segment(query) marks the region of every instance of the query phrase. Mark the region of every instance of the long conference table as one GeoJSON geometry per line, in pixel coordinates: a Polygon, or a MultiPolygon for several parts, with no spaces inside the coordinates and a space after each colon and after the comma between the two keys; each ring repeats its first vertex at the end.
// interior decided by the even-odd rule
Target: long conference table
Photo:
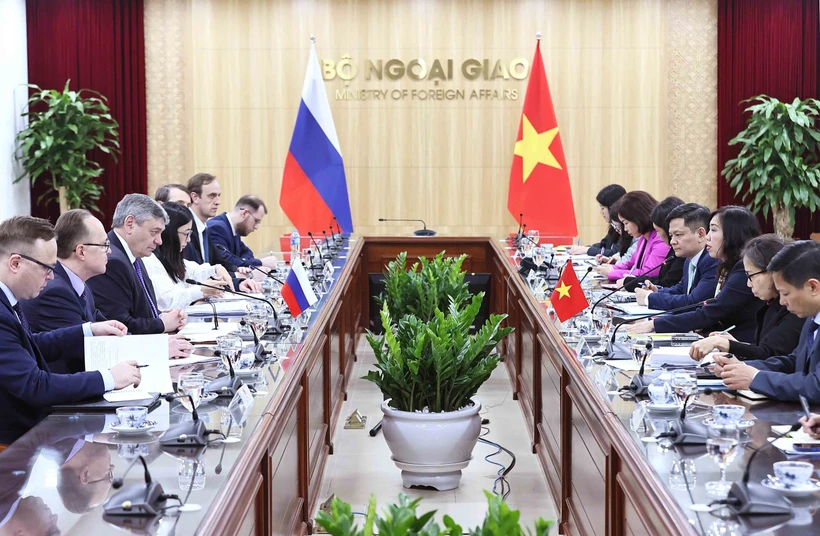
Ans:
{"type": "MultiPolygon", "coordinates": [[[[506,240],[470,237],[365,237],[349,240],[336,260],[336,279],[312,317],[302,340],[279,350],[280,359],[267,365],[257,384],[253,406],[236,443],[215,442],[194,459],[160,450],[155,436],[138,439],[103,433],[99,415],[52,415],[19,440],[0,456],[0,468],[24,464],[29,470],[24,495],[42,498],[63,534],[105,534],[117,531],[111,523],[142,533],[228,535],[311,534],[314,529],[312,517],[319,502],[320,483],[329,457],[333,455],[335,430],[351,376],[360,337],[369,326],[370,304],[369,275],[378,273],[402,251],[408,251],[408,266],[420,256],[467,254],[464,270],[490,275],[490,312],[508,314],[508,324],[516,329],[501,348],[511,381],[511,390],[524,415],[530,438],[528,448],[537,455],[552,494],[561,535],[680,535],[726,533],[750,534],[769,524],[773,534],[805,534],[817,520],[818,499],[801,503],[791,519],[722,520],[712,514],[692,511],[690,504],[710,502],[703,484],[718,477],[718,466],[701,451],[679,451],[641,440],[669,423],[648,414],[635,419],[636,401],[601,391],[592,380],[599,366],[581,363],[515,269],[506,240]],[[146,456],[153,480],[160,482],[168,493],[176,493],[203,507],[199,511],[148,519],[104,517],[101,504],[79,514],[66,511],[67,500],[57,483],[58,468],[47,454],[68,439],[88,439],[108,446],[102,463],[111,463],[113,476],[120,476],[137,453],[146,456]],[[32,454],[28,463],[8,459],[10,450],[32,454]]],[[[751,449],[766,445],[772,423],[793,423],[800,414],[797,405],[769,402],[748,407],[756,422],[748,434],[747,447],[729,469],[729,480],[740,478],[751,449]]],[[[148,417],[178,422],[191,417],[177,402],[165,402],[148,417]]],[[[209,427],[224,430],[225,404],[201,405],[199,413],[209,427]]],[[[769,448],[756,458],[752,478],[762,478],[782,455],[769,448]]],[[[704,404],[725,402],[729,395],[720,393],[699,397],[704,404]]],[[[142,482],[143,471],[136,467],[125,479],[125,486],[142,482]]],[[[628,383],[627,374],[616,374],[620,385],[628,383]]]]}

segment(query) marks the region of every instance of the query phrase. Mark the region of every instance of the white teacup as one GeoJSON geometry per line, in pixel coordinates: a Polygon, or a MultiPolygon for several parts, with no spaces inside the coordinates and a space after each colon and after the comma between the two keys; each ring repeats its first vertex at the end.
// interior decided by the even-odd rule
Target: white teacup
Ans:
{"type": "Polygon", "coordinates": [[[778,480],[783,484],[798,487],[806,486],[814,471],[814,465],[810,463],[797,461],[781,461],[773,464],[774,473],[778,480]]]}
{"type": "Polygon", "coordinates": [[[655,381],[649,385],[647,390],[650,400],[653,405],[665,405],[673,402],[672,395],[672,390],[670,384],[666,382],[655,381]]]}
{"type": "Polygon", "coordinates": [[[142,427],[147,419],[148,412],[146,407],[140,406],[131,406],[129,407],[123,407],[117,408],[116,413],[121,427],[122,426],[132,428],[138,428],[142,427]]]}
{"type": "Polygon", "coordinates": [[[746,408],[744,406],[731,404],[714,405],[712,409],[713,417],[717,425],[737,425],[746,412],[746,408]]]}

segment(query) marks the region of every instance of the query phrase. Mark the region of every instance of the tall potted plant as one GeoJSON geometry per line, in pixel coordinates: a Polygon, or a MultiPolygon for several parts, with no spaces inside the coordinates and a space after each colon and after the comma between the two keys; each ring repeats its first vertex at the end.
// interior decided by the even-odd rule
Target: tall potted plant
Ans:
{"type": "Polygon", "coordinates": [[[507,315],[492,315],[474,335],[469,334],[471,327],[479,311],[484,295],[480,292],[465,306],[459,309],[452,299],[446,314],[437,308],[428,322],[409,313],[395,322],[385,301],[380,315],[384,332],[380,337],[368,332],[367,339],[376,356],[376,371],[371,371],[363,378],[377,384],[385,398],[381,408],[384,414],[383,433],[396,465],[401,470],[404,487],[426,486],[442,490],[455,489],[460,482],[462,471],[469,463],[480,432],[480,402],[473,397],[498,364],[501,356],[493,352],[497,346],[513,329],[500,326],[507,315]]]}
{"type": "Polygon", "coordinates": [[[751,199],[749,207],[753,212],[761,213],[767,218],[771,208],[775,232],[785,238],[791,238],[794,231],[794,216],[796,208],[808,207],[813,213],[820,205],[820,131],[816,127],[816,121],[820,112],[820,101],[815,99],[795,100],[791,103],[785,103],[771,97],[760,95],[745,102],[755,102],[745,110],[751,113],[746,128],[730,141],[729,145],[740,145],[741,149],[737,157],[728,161],[721,173],[744,201],[751,199]]]}
{"type": "MultiPolygon", "coordinates": [[[[28,176],[33,184],[42,176],[47,176],[58,195],[61,213],[70,208],[85,208],[97,210],[96,203],[103,189],[96,181],[103,172],[102,166],[89,158],[89,153],[96,149],[111,155],[116,160],[119,150],[118,124],[110,114],[106,98],[97,92],[85,89],[78,91],[69,90],[70,79],[62,90],[44,90],[35,85],[28,86],[35,90],[29,99],[27,109],[22,115],[28,117],[28,127],[16,134],[17,148],[16,157],[22,164],[23,172],[14,182],[18,182],[28,176]]],[[[46,193],[39,197],[38,202],[51,199],[46,193]]]]}

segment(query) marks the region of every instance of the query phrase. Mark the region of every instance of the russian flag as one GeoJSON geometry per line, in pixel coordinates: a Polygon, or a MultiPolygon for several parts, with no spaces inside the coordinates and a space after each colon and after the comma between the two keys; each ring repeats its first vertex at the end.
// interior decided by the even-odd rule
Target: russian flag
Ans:
{"type": "Polygon", "coordinates": [[[301,262],[297,259],[291,262],[291,269],[281,290],[281,295],[288,307],[292,316],[296,317],[306,309],[316,303],[318,299],[311,286],[308,277],[301,262]]]}
{"type": "Polygon", "coordinates": [[[309,232],[321,235],[322,230],[328,230],[335,217],[342,232],[348,234],[354,232],[342,156],[321,73],[320,65],[312,37],[311,50],[299,108],[292,138],[285,164],[279,202],[281,207],[300,234],[305,235],[309,232]]]}

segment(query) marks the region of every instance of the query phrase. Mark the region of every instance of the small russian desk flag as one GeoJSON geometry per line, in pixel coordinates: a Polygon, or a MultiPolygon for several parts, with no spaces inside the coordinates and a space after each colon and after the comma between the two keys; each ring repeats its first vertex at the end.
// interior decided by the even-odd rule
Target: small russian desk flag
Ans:
{"type": "Polygon", "coordinates": [[[296,259],[291,262],[291,268],[284,285],[281,290],[281,295],[288,306],[292,316],[296,317],[308,308],[317,302],[318,298],[311,287],[308,276],[300,260],[296,259]]]}

